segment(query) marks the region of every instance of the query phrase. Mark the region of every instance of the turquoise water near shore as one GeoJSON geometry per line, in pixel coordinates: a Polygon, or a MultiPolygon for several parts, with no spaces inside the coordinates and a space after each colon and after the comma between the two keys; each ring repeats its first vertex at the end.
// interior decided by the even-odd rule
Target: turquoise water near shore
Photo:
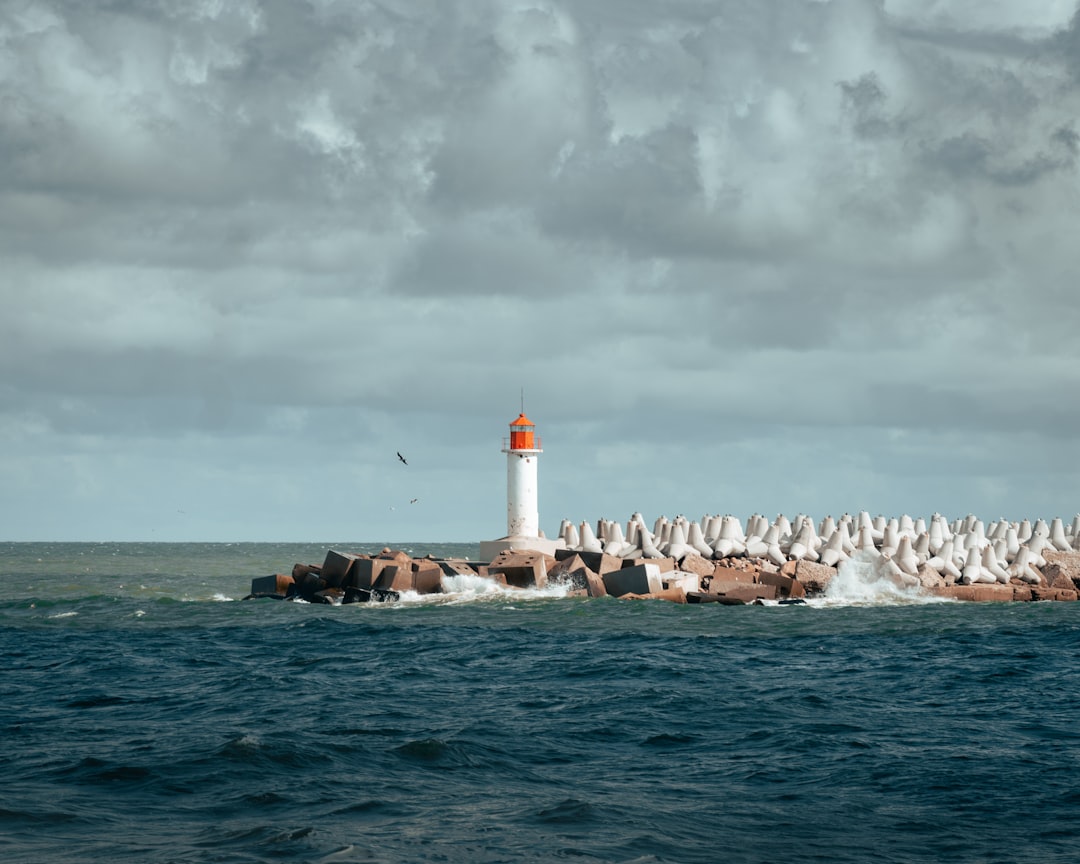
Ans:
{"type": "Polygon", "coordinates": [[[407,543],[225,544],[0,544],[0,735],[0,861],[19,862],[587,861],[592,862],[1072,862],[1080,848],[1080,662],[1080,603],[967,604],[855,599],[811,606],[724,607],[559,597],[551,592],[478,594],[468,588],[437,601],[331,607],[265,600],[241,602],[253,577],[321,560],[327,548],[377,552],[385,544],[421,555],[477,557],[475,545],[407,543]]]}

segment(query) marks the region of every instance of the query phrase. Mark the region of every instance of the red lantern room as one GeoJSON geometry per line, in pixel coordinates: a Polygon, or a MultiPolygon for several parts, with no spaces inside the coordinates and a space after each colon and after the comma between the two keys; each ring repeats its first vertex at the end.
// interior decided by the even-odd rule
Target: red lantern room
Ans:
{"type": "Polygon", "coordinates": [[[532,450],[537,449],[535,437],[535,425],[522,413],[510,425],[510,450],[532,450]]]}

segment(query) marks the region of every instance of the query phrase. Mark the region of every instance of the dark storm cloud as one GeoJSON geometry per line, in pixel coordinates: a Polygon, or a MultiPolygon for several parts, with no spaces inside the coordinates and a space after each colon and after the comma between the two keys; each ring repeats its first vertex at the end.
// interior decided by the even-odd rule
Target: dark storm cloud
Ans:
{"type": "MultiPolygon", "coordinates": [[[[727,442],[742,484],[867,495],[917,491],[907,474],[960,478],[976,469],[988,501],[1035,500],[1009,465],[992,477],[983,470],[1013,442],[1044,448],[1032,462],[1042,473],[1065,448],[1080,322],[1071,239],[1077,228],[1078,17],[1072,9],[942,0],[711,2],[388,2],[38,2],[0,6],[0,372],[0,485],[43,506],[35,473],[59,486],[69,469],[88,498],[68,501],[72,513],[117,479],[159,471],[175,478],[224,476],[241,464],[248,501],[257,501],[261,473],[290,489],[342,474],[383,489],[382,456],[408,443],[440,453],[451,487],[467,486],[452,466],[488,464],[474,451],[490,414],[494,440],[523,386],[567,458],[589,468],[550,482],[567,495],[616,487],[625,496],[696,494],[692,478],[710,441],[727,442]],[[971,436],[971,463],[940,453],[971,436]]],[[[710,463],[707,487],[743,495],[710,463]]],[[[439,524],[454,525],[467,507],[447,505],[439,524]]]]}

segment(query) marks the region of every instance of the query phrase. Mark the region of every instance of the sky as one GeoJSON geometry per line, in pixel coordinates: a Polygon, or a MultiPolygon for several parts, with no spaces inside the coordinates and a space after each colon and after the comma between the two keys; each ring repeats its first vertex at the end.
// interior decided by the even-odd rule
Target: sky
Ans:
{"type": "Polygon", "coordinates": [[[520,0],[0,0],[0,540],[474,542],[506,534],[506,458],[500,448],[523,404],[543,443],[539,469],[540,526],[551,537],[562,522],[730,514],[837,516],[853,513],[1071,519],[1080,509],[1080,15],[1073,0],[520,0]]]}

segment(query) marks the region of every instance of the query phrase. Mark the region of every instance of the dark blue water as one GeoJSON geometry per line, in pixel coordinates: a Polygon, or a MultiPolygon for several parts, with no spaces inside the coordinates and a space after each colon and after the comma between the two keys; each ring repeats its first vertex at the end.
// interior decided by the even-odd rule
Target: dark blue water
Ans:
{"type": "Polygon", "coordinates": [[[1080,855],[1080,604],[925,604],[811,607],[736,607],[498,595],[468,602],[328,607],[268,601],[228,602],[245,594],[252,577],[320,558],[326,547],[160,545],[0,544],[0,862],[493,862],[566,860],[592,862],[1074,862],[1080,855]]]}

